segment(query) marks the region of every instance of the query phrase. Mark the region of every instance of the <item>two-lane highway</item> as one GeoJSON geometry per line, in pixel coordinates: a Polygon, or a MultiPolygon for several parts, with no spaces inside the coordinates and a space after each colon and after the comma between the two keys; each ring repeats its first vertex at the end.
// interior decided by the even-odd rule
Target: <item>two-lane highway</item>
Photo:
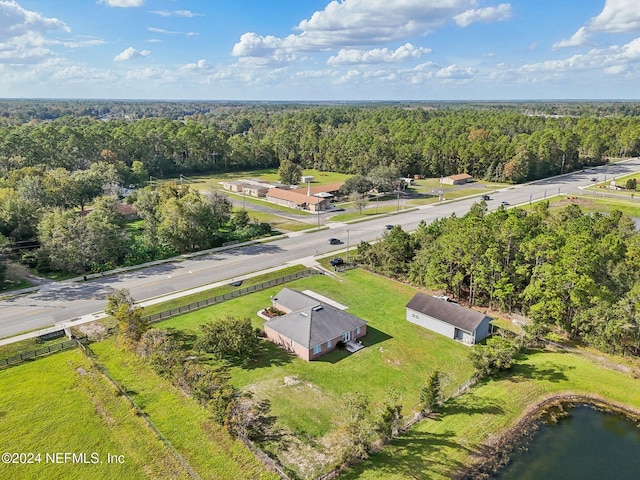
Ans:
{"type": "MultiPolygon", "coordinates": [[[[386,224],[400,224],[407,231],[414,230],[421,220],[428,222],[454,213],[459,216],[467,212],[472,205],[480,199],[476,197],[424,206],[412,211],[352,224],[331,224],[331,229],[303,234],[293,234],[287,238],[178,261],[84,282],[64,282],[43,285],[34,293],[0,299],[0,339],[27,331],[51,326],[58,323],[103,310],[107,295],[117,289],[127,288],[138,302],[210,284],[265,269],[297,262],[302,259],[335,251],[343,257],[348,243],[352,247],[363,241],[370,241],[380,237],[386,224]],[[343,243],[339,248],[326,242],[329,237],[339,238],[343,243]]],[[[610,178],[640,171],[640,158],[595,168],[528,184],[509,187],[495,192],[487,203],[490,210],[498,208],[503,201],[511,205],[525,204],[565,192],[575,192],[579,187],[591,184],[593,176],[610,178]]]]}

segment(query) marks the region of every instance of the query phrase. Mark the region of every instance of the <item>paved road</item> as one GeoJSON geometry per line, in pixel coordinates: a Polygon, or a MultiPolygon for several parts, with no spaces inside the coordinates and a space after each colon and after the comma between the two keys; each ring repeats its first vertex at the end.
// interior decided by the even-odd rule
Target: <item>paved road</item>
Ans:
{"type": "MultiPolygon", "coordinates": [[[[27,331],[41,328],[103,310],[106,296],[117,289],[128,288],[137,302],[217,282],[280,265],[295,264],[332,251],[337,255],[344,256],[348,245],[353,246],[362,241],[374,240],[382,234],[385,224],[401,224],[405,230],[413,230],[422,219],[429,223],[437,218],[453,214],[462,215],[479,199],[477,197],[421,207],[413,211],[353,224],[329,223],[330,230],[301,234],[290,234],[288,238],[193,258],[84,282],[64,282],[43,285],[34,293],[7,298],[0,300],[0,339],[27,331]],[[327,245],[328,237],[340,238],[344,243],[339,246],[327,245]]],[[[513,205],[524,204],[567,191],[575,191],[581,186],[589,185],[593,176],[613,178],[640,170],[640,158],[624,162],[590,169],[585,171],[523,185],[509,187],[492,193],[488,206],[491,211],[498,208],[503,201],[513,205]]]]}

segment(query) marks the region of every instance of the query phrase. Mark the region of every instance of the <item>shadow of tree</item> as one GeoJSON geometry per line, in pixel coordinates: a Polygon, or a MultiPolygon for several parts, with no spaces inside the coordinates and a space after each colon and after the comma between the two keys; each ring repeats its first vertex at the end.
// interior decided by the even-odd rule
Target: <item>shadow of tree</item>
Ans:
{"type": "Polygon", "coordinates": [[[565,372],[576,368],[573,366],[559,365],[550,363],[546,363],[541,365],[522,364],[518,364],[513,367],[507,379],[515,383],[530,379],[539,380],[543,380],[554,383],[567,381],[568,378],[565,372]]]}
{"type": "Polygon", "coordinates": [[[185,351],[193,350],[193,345],[197,338],[197,335],[188,331],[183,330],[172,327],[166,328],[170,333],[173,339],[181,345],[182,350],[187,350],[185,351]]]}
{"type": "Polygon", "coordinates": [[[462,468],[464,464],[451,458],[450,451],[455,449],[469,454],[476,453],[476,449],[459,445],[455,440],[453,432],[449,431],[442,433],[429,433],[412,429],[394,440],[391,445],[372,455],[369,460],[354,466],[340,477],[346,479],[360,478],[365,472],[370,472],[375,470],[376,478],[386,478],[390,477],[403,478],[426,479],[448,477],[454,472],[462,468]]]}
{"type": "Polygon", "coordinates": [[[295,356],[295,355],[287,351],[283,348],[266,339],[262,339],[258,342],[258,346],[251,358],[234,365],[247,370],[285,365],[291,363],[295,356]]]}
{"type": "Polygon", "coordinates": [[[468,403],[464,397],[458,397],[449,401],[445,404],[441,414],[435,417],[436,422],[440,419],[442,414],[448,416],[457,414],[466,415],[478,414],[485,415],[498,415],[504,413],[504,409],[497,400],[478,396],[473,399],[473,404],[468,403]]]}

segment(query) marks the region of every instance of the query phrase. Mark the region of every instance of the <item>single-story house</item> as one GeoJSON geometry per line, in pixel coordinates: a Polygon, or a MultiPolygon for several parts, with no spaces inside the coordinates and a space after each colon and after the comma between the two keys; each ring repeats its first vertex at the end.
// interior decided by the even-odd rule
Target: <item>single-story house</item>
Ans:
{"type": "Polygon", "coordinates": [[[221,182],[223,189],[233,192],[237,193],[241,193],[242,192],[244,187],[250,185],[245,181],[239,180],[237,181],[225,181],[221,182]]]}
{"type": "Polygon", "coordinates": [[[266,194],[266,199],[274,203],[292,208],[308,210],[316,212],[326,210],[329,203],[329,199],[319,197],[312,195],[307,195],[307,189],[285,190],[278,188],[270,188],[266,194]]]}
{"type": "Polygon", "coordinates": [[[408,321],[448,337],[472,345],[489,336],[491,318],[480,312],[463,307],[454,302],[420,293],[416,293],[406,306],[406,317],[408,321]]]}
{"type": "Polygon", "coordinates": [[[308,361],[313,360],[335,349],[339,341],[348,345],[366,334],[366,322],[359,318],[316,298],[295,290],[285,288],[272,298],[272,305],[286,314],[275,317],[264,324],[264,330],[268,339],[294,353],[303,359],[308,361]]]}
{"type": "Polygon", "coordinates": [[[443,184],[454,185],[461,185],[470,182],[473,178],[472,176],[466,173],[460,173],[462,174],[451,175],[443,178],[442,181],[443,184]]]}

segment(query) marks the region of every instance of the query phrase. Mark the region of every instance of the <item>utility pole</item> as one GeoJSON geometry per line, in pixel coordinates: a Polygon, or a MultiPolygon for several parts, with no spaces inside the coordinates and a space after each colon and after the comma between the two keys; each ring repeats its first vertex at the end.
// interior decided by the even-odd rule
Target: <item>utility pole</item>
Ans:
{"type": "Polygon", "coordinates": [[[350,231],[348,230],[346,230],[347,234],[347,240],[346,259],[346,263],[349,264],[349,256],[350,238],[350,231]]]}

